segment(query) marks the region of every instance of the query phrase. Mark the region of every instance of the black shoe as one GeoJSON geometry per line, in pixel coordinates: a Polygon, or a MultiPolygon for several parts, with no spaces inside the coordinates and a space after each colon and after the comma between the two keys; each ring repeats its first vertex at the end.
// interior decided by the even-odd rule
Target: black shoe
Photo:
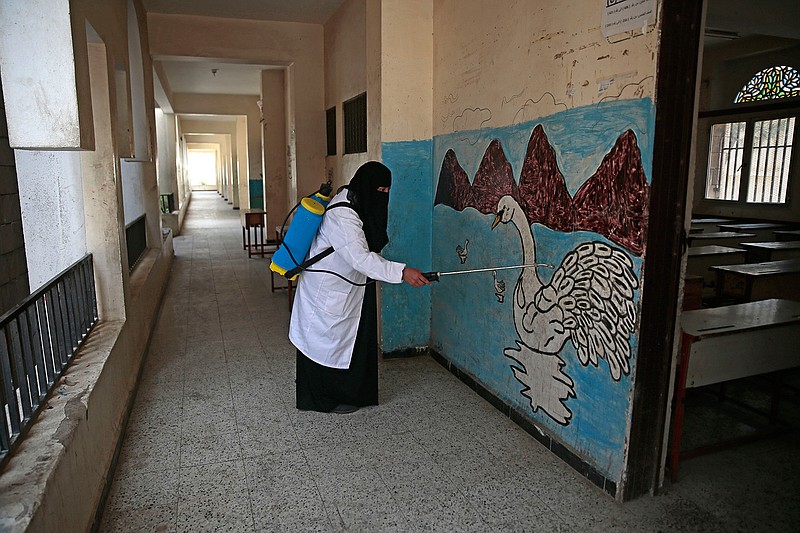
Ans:
{"type": "Polygon", "coordinates": [[[349,414],[357,411],[360,408],[357,406],[345,404],[339,404],[331,410],[332,413],[341,414],[349,414]]]}

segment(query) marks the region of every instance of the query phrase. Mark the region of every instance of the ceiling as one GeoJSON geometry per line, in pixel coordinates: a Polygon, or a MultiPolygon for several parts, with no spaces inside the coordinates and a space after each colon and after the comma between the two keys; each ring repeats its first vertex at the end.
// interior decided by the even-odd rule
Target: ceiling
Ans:
{"type": "Polygon", "coordinates": [[[749,0],[706,0],[705,43],[706,47],[720,45],[740,38],[757,37],[771,37],[800,40],[800,25],[796,22],[800,17],[800,3],[796,0],[760,0],[756,2],[749,0]]]}
{"type": "Polygon", "coordinates": [[[164,68],[171,90],[176,93],[222,94],[241,95],[260,95],[261,71],[270,69],[283,68],[279,66],[246,64],[215,61],[199,61],[188,58],[184,60],[177,58],[160,61],[164,68]]]}
{"type": "Polygon", "coordinates": [[[340,7],[345,0],[189,0],[141,0],[146,11],[155,13],[193,15],[226,18],[235,18],[255,20],[265,20],[319,24],[324,24],[340,7]]]}
{"type": "MultiPolygon", "coordinates": [[[[798,0],[760,0],[756,3],[751,0],[707,0],[705,47],[712,47],[725,45],[733,40],[756,35],[800,39],[800,4],[798,0]]],[[[152,13],[175,14],[244,19],[323,24],[339,9],[345,0],[141,0],[146,11],[152,13]]],[[[197,58],[159,58],[171,90],[176,93],[260,95],[260,70],[283,67],[272,65],[257,65],[220,61],[208,61],[197,58]]]]}
{"type": "MultiPolygon", "coordinates": [[[[266,20],[315,24],[324,24],[339,8],[345,0],[141,0],[147,13],[177,14],[255,20],[266,20]]],[[[155,58],[162,66],[169,86],[173,93],[260,95],[260,71],[283,67],[274,65],[257,65],[223,61],[208,61],[197,58],[155,58]]],[[[159,103],[164,108],[167,103],[159,103]]]]}

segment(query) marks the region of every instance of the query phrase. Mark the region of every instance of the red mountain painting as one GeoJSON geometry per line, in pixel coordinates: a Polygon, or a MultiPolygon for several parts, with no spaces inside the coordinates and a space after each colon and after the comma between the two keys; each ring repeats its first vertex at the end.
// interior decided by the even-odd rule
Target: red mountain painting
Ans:
{"type": "Polygon", "coordinates": [[[511,166],[506,157],[500,142],[495,140],[489,144],[471,185],[452,148],[446,152],[441,168],[434,205],[443,204],[460,211],[470,206],[483,213],[493,213],[500,198],[510,194],[524,209],[530,224],[540,223],[554,230],[565,232],[586,230],[598,233],[638,255],[642,255],[646,236],[649,191],[635,134],[629,129],[619,137],[594,174],[582,185],[573,198],[569,195],[563,175],[558,166],[555,152],[541,125],[537,125],[531,135],[520,174],[519,185],[515,182],[511,166]]]}

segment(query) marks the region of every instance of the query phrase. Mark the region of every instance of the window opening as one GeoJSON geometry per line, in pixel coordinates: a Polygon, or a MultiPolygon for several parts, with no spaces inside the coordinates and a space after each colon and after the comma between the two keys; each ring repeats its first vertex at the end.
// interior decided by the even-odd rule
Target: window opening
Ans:
{"type": "Polygon", "coordinates": [[[717,124],[711,126],[705,194],[705,199],[729,201],[740,201],[740,190],[748,203],[765,203],[782,204],[787,202],[796,116],[771,119],[717,124]]]}
{"type": "Polygon", "coordinates": [[[345,154],[358,153],[362,153],[367,151],[367,119],[366,92],[343,103],[345,154]]]}
{"type": "Polygon", "coordinates": [[[736,123],[716,124],[712,125],[705,198],[709,199],[728,200],[737,201],[739,196],[746,125],[745,121],[736,123]]]}
{"type": "Polygon", "coordinates": [[[217,179],[217,161],[216,152],[212,150],[189,150],[188,155],[188,171],[190,184],[193,190],[206,189],[216,185],[217,179]]]}
{"type": "Polygon", "coordinates": [[[759,72],[742,88],[734,99],[734,103],[754,102],[775,99],[796,97],[800,96],[800,73],[794,68],[787,66],[773,66],[759,72]]]}
{"type": "Polygon", "coordinates": [[[337,152],[336,145],[336,110],[335,106],[326,110],[326,123],[327,145],[327,156],[336,155],[337,152]]]}
{"type": "Polygon", "coordinates": [[[785,203],[789,174],[795,118],[786,118],[755,122],[754,127],[753,143],[748,190],[747,201],[754,203],[785,203]]]}

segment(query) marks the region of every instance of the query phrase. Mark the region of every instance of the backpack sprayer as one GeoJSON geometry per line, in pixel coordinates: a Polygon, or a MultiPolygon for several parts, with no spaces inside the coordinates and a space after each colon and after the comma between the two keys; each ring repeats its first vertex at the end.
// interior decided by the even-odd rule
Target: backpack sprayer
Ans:
{"type": "MultiPolygon", "coordinates": [[[[322,184],[319,190],[303,199],[290,210],[281,227],[281,243],[279,249],[273,254],[269,269],[291,280],[295,279],[301,270],[307,265],[303,263],[309,251],[312,242],[317,233],[327,206],[331,199],[332,188],[331,181],[322,184]],[[295,210],[297,210],[288,231],[284,234],[284,229],[289,218],[295,210]]],[[[332,247],[313,258],[315,262],[334,251],[332,247]]]]}
{"type": "MultiPolygon", "coordinates": [[[[331,181],[322,184],[319,190],[303,199],[295,205],[286,217],[281,227],[281,243],[279,249],[273,254],[269,269],[290,280],[295,280],[301,272],[320,260],[334,252],[334,247],[329,247],[311,258],[306,259],[312,242],[317,233],[324,214],[327,208],[351,205],[346,203],[338,203],[333,206],[328,207],[331,197],[332,190],[331,181]],[[289,218],[295,210],[297,211],[288,230],[284,236],[284,229],[289,218]]],[[[439,281],[441,276],[454,275],[510,269],[540,267],[556,268],[552,265],[543,263],[533,263],[508,266],[444,272],[425,272],[421,274],[431,282],[439,281]]],[[[319,270],[323,272],[333,274],[355,285],[366,285],[353,282],[334,272],[319,270]]]]}

